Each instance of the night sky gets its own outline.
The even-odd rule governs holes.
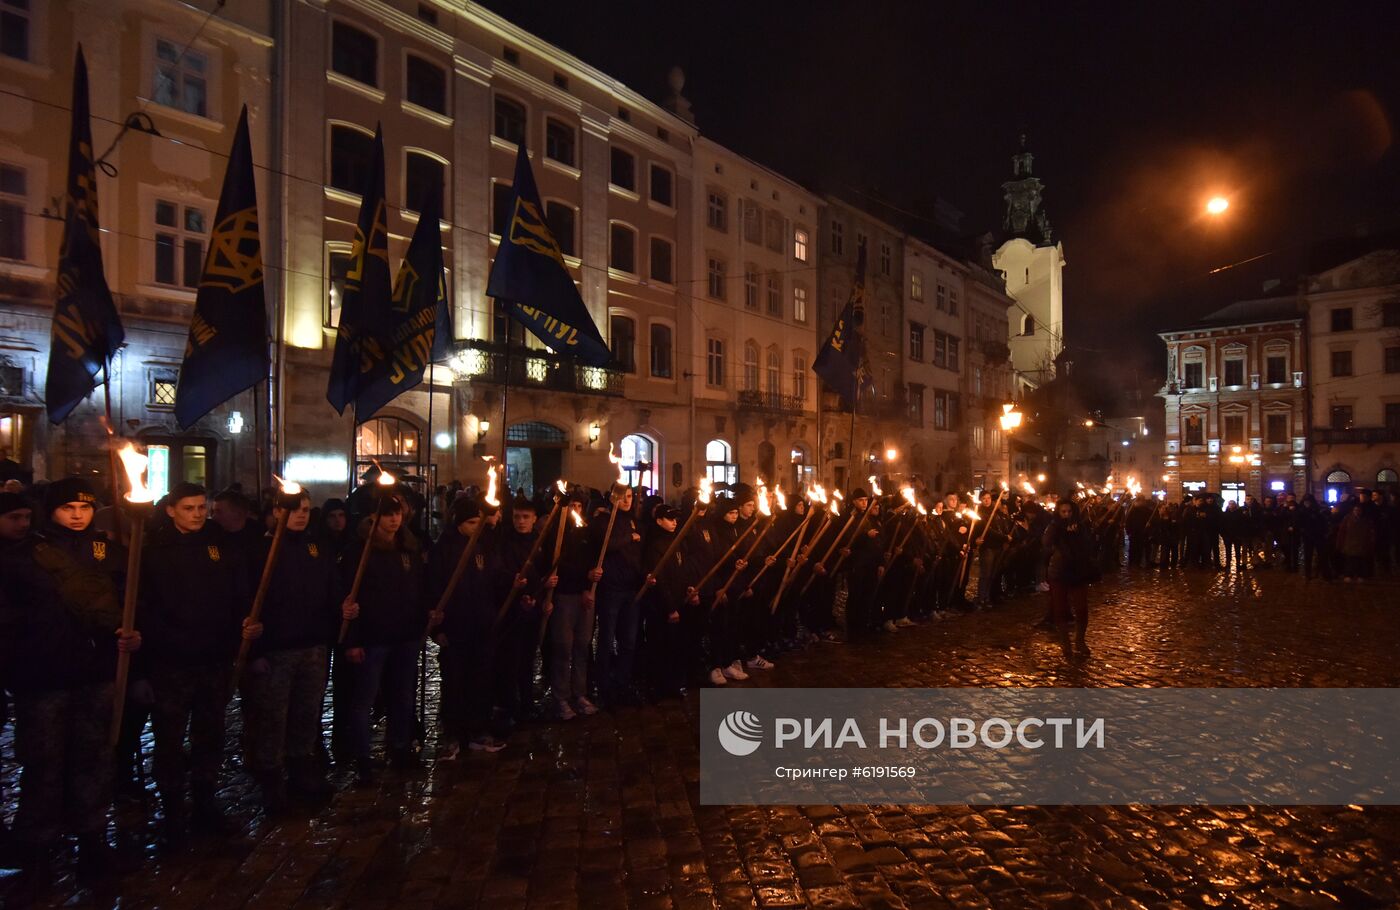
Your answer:
[[[892,204],[916,234],[941,196],[963,212],[965,234],[1001,229],[1001,190],[1020,131],[1027,132],[1053,228],[1065,247],[1067,339],[1079,362],[1110,359],[1125,372],[1162,372],[1156,331],[1184,324],[1233,299],[1259,295],[1263,279],[1297,277],[1314,241],[1400,225],[1400,156],[1394,144],[1400,121],[1400,54],[1395,7],[1380,4],[1154,4],[1129,13],[1110,4],[961,4],[857,2],[661,4],[631,0],[511,3],[493,0],[486,5],[657,101],[666,97],[666,70],[678,63],[702,133],[809,186],[888,215]],[[1231,210],[1219,221],[1202,216],[1204,201],[1215,192],[1231,198]],[[1248,259],[1253,261],[1211,276],[1211,269]]]

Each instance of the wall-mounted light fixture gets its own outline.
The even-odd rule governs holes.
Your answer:
[[[599,441],[601,432],[600,424],[596,421],[595,421],[590,424],[588,431],[588,437],[590,445],[594,445]]]

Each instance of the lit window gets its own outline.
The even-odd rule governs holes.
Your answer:
[[[330,249],[327,256],[327,272],[328,282],[327,295],[323,312],[323,324],[327,327],[338,327],[345,284],[352,261],[349,251]]]
[[[916,270],[911,272],[910,289],[911,300],[918,301],[923,301],[923,287],[922,274]]]
[[[155,250],[154,279],[156,283],[193,289],[198,287],[202,274],[205,237],[207,230],[204,211],[200,208],[158,199],[155,205]]]
[[[705,448],[707,475],[712,483],[733,483],[737,481],[737,466],[731,462],[731,448],[728,443],[716,439],[707,443]]]
[[[793,291],[793,317],[795,322],[802,323],[807,323],[807,288],[800,286],[794,286]]]
[[[655,488],[655,444],[646,437],[638,435],[630,435],[623,438],[619,447],[620,467],[625,475],[625,482],[629,486],[650,490]]]
[[[152,373],[148,399],[148,405],[152,408],[168,409],[174,407],[178,382],[178,373],[173,372]]]
[[[796,260],[804,263],[808,261],[808,255],[809,237],[808,232],[804,229],[799,228],[794,230],[794,257]]]
[[[207,81],[208,57],[189,48],[182,53],[179,46],[163,39],[157,39],[154,95],[153,100],[160,104],[202,117],[207,115]],[[11,6],[15,0],[6,0],[6,7]]]

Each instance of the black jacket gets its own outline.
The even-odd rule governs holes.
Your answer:
[[[241,624],[251,606],[252,580],[244,548],[230,545],[224,533],[214,522],[208,522],[198,532],[182,533],[170,525],[148,535],[143,554],[139,605],[136,626],[143,638],[142,653],[153,667],[186,667],[233,660],[241,637]]]
[[[121,625],[121,607],[107,577],[79,564],[64,550],[34,535],[22,540],[0,544],[0,654],[0,685],[17,693],[57,690],[113,679],[116,658],[116,629]]]
[[[424,600],[424,564],[416,539],[405,530],[401,531],[389,546],[373,545],[357,599],[360,609],[358,617],[350,624],[344,644],[346,648],[390,646],[421,638],[426,627],[429,605]],[[372,545],[363,538],[358,546],[344,552],[340,562],[340,586],[336,600],[341,601],[349,594],[364,546]],[[369,532],[366,520],[364,532]]]
[[[340,601],[335,597],[337,581],[335,553],[315,534],[289,531],[284,532],[261,616],[264,632],[253,645],[252,652],[255,656],[281,651],[294,650],[332,643],[338,631],[340,616]],[[260,574],[273,538],[269,536],[262,541],[253,563]]]

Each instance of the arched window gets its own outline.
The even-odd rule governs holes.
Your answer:
[[[1033,316],[1029,314],[1026,314],[1023,321],[1022,335],[1030,336],[1035,334],[1035,321]]]
[[[1346,471],[1341,469],[1329,472],[1326,477],[1326,483],[1325,498],[1328,503],[1337,503],[1343,494],[1349,491],[1352,476]]]
[[[759,390],[759,349],[756,341],[750,340],[745,343],[744,350],[744,389],[751,391]]]
[[[360,425],[356,435],[356,453],[358,459],[402,460],[416,458],[421,442],[419,429],[408,421],[394,417],[376,417]]]
[[[495,136],[518,145],[525,139],[527,114],[524,106],[508,97],[496,96],[494,103],[494,113],[493,132]]]
[[[1387,484],[1394,485],[1400,482],[1400,476],[1395,469],[1382,469],[1377,473],[1376,484]]]
[[[726,441],[715,439],[707,443],[705,451],[706,461],[706,473],[713,484],[737,482],[737,466],[731,460],[731,447]]]
[[[334,123],[331,127],[329,183],[332,187],[358,195],[364,193],[369,181],[371,164],[373,156],[373,138],[371,134],[355,127]]]
[[[800,352],[795,352],[793,356],[793,394],[800,404],[805,406],[807,395],[807,366],[806,355]]]
[[[623,438],[620,445],[621,469],[626,475],[628,485],[646,490],[656,490],[655,456],[656,446],[652,440],[645,436],[634,434]]]
[[[781,374],[781,353],[777,347],[768,348],[766,363],[766,393],[774,399],[782,393]]]

